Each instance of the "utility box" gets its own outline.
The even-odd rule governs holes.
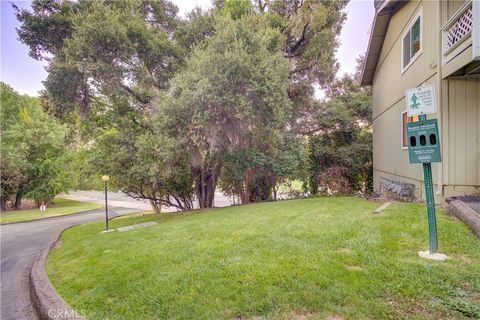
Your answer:
[[[426,120],[408,123],[407,127],[409,158],[410,163],[422,163],[441,162],[441,157],[439,133],[437,119],[429,119],[431,120]]]

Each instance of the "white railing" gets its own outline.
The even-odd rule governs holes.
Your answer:
[[[472,1],[466,1],[464,5],[449,19],[442,29],[443,33],[443,54],[446,55],[463,42],[469,37],[471,36],[474,26],[473,12],[472,5]]]
[[[480,60],[480,0],[474,0],[472,5],[473,11],[473,15],[474,27],[472,33],[472,41],[473,49],[472,51],[474,60]]]

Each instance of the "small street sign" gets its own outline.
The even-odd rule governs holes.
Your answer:
[[[407,124],[408,146],[410,163],[424,163],[441,162],[441,158],[439,134],[437,119],[428,120],[413,122]]]
[[[437,112],[435,94],[435,90],[434,85],[427,85],[419,87],[405,90],[405,94],[407,109],[407,113],[409,117],[420,115],[424,115]]]

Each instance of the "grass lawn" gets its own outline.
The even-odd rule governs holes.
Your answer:
[[[49,257],[47,269],[51,280],[59,292],[76,310],[85,312],[89,319],[347,319],[456,319],[480,317],[480,241],[461,223],[448,216],[442,210],[438,214],[440,252],[446,253],[451,259],[441,262],[419,259],[418,251],[428,249],[428,235],[425,206],[416,204],[394,204],[381,215],[371,214],[378,204],[355,198],[337,197],[274,202],[201,211],[185,214],[163,214],[112,220],[112,227],[156,220],[161,224],[131,231],[101,234],[103,223],[79,226],[64,232],[61,246],[53,251]]]
[[[43,217],[40,214],[39,208],[28,210],[14,211],[2,212],[0,216],[0,222],[4,223],[11,222],[24,221],[62,215],[79,212],[101,208],[102,206],[98,204],[77,201],[60,198],[56,198],[54,201],[54,205],[48,207]]]

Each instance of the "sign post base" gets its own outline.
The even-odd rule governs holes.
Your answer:
[[[443,261],[447,259],[448,259],[447,255],[439,253],[430,253],[430,251],[422,251],[418,252],[419,257],[422,258],[430,260]]]
[[[115,229],[107,229],[109,230],[104,230],[100,232],[102,233],[107,233],[114,232],[117,230]]]

